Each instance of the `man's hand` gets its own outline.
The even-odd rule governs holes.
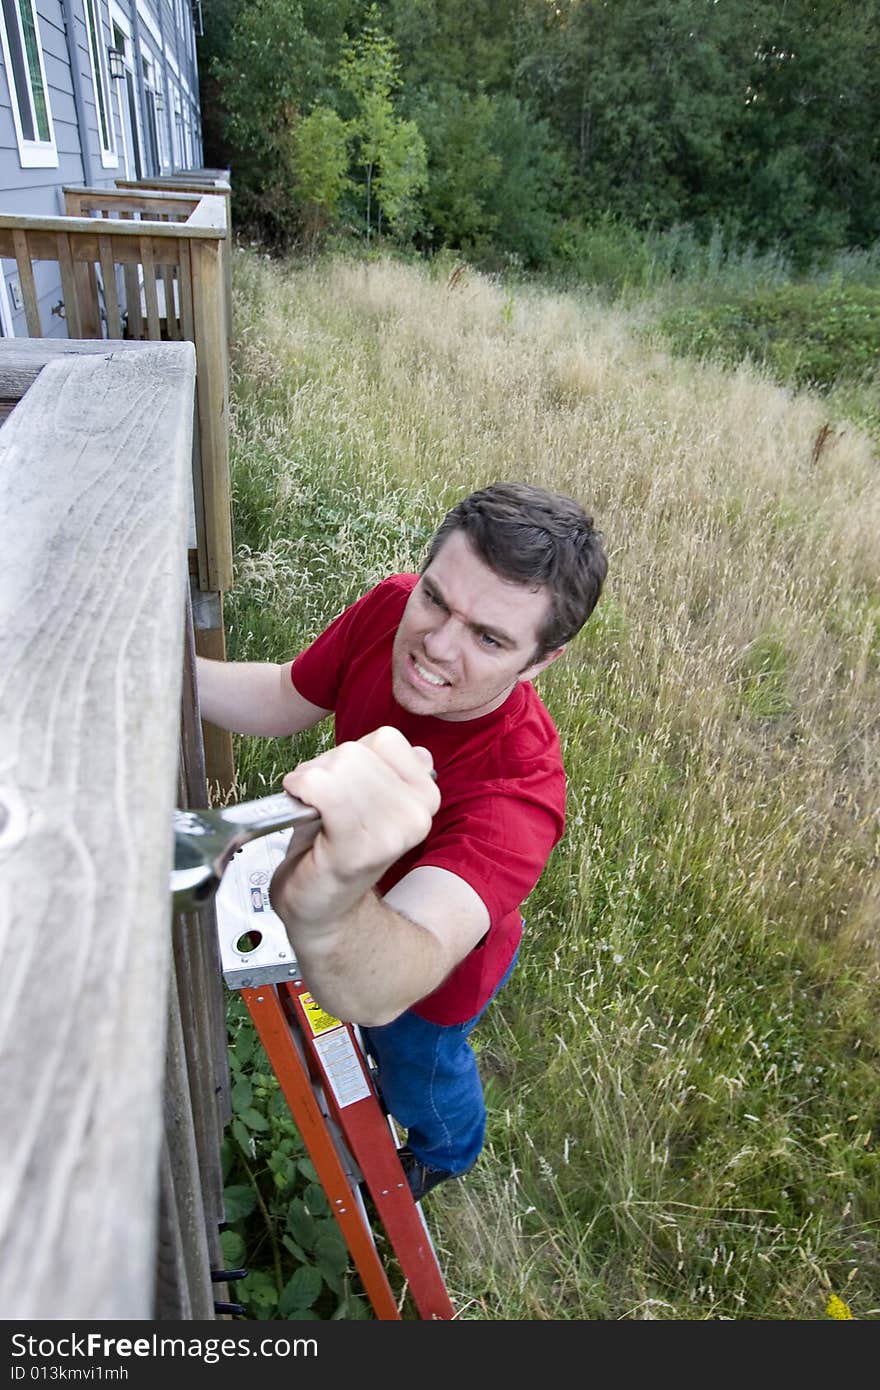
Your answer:
[[[320,934],[322,926],[333,927],[365,896],[393,863],[425,838],[440,802],[439,791],[431,776],[431,758],[426,749],[413,747],[398,730],[384,726],[354,743],[344,743],[299,766],[284,778],[284,789],[320,811],[323,826],[312,848],[300,859],[282,862],[271,881],[271,905],[288,927],[296,948],[298,929]]]

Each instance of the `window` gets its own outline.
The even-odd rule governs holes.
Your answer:
[[[112,116],[105,52],[98,5],[95,0],[85,0],[84,8],[100,142],[103,167],[114,167],[118,165]]]
[[[160,88],[154,94],[154,106],[156,114],[158,141],[158,149],[161,168],[170,167],[171,163],[168,147],[168,125],[165,110],[165,96]]]
[[[114,47],[124,54],[125,78],[111,84],[117,93],[123,158],[127,179],[140,179],[143,175],[143,163],[141,149],[141,140],[134,87],[133,74],[132,41],[129,34],[121,21],[114,4],[111,14]]]
[[[0,29],[21,167],[57,167],[59,162],[55,142],[39,29],[34,0],[1,0],[3,22]]]

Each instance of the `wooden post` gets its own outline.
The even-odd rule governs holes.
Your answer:
[[[195,238],[190,243],[193,317],[197,365],[196,391],[201,455],[202,491],[205,513],[205,539],[208,578],[207,589],[221,591],[231,588],[233,576],[232,559],[231,504],[229,485],[228,437],[228,366],[222,272],[221,241]]]
[[[0,1306],[8,1319],[139,1320],[152,1318],[171,952],[168,889],[172,857],[171,816],[176,796],[194,359],[191,344],[170,344],[115,351],[94,343],[94,353],[60,353],[46,364],[0,431],[0,510],[6,521],[0,559],[0,584],[6,617],[0,631],[0,931],[7,942],[3,1021],[0,1027],[0,1127],[4,1152],[0,1215]],[[18,351],[14,340],[0,345],[3,358]]]
[[[42,331],[41,327],[38,302],[31,258],[28,244],[27,233],[22,229],[16,229],[12,235],[18,275],[24,303],[28,334],[32,337],[39,337]]]
[[[192,596],[195,631],[195,650],[197,655],[221,661],[226,659],[225,630],[222,593],[206,593],[193,586]],[[229,732],[209,723],[203,723],[202,728],[207,782],[212,792],[221,802],[232,789],[235,776],[232,737]]]

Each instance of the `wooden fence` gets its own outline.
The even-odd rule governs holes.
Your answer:
[[[29,337],[41,338],[49,332],[42,318],[34,271],[35,261],[56,262],[62,290],[64,319],[70,339],[190,341],[196,348],[195,428],[193,432],[191,567],[198,592],[196,644],[200,654],[225,659],[223,595],[232,585],[232,536],[228,446],[230,295],[229,199],[222,188],[216,192],[126,187],[113,189],[65,188],[65,216],[53,217],[0,214],[0,256],[15,259]],[[222,731],[205,729],[208,777],[224,791],[233,783],[232,738]]]
[[[223,197],[226,205],[225,220],[227,229],[232,227],[231,190],[228,170],[194,170],[180,172],[174,175],[159,175],[139,180],[116,180],[116,188],[123,190],[150,190],[202,196],[207,193]],[[225,281],[228,335],[232,334],[232,300],[231,255],[225,255]]]
[[[16,403],[0,429],[0,513],[5,521],[0,567],[0,929],[5,976],[0,1042],[0,1307],[10,1320],[199,1319],[215,1317],[214,1300],[229,1296],[210,1274],[221,1266],[219,1228],[223,1216],[218,1144],[229,1113],[223,993],[212,908],[195,917],[172,919],[169,891],[174,804],[204,805],[205,777],[198,713],[187,563],[195,361],[191,343],[65,342],[0,342],[0,397]]]

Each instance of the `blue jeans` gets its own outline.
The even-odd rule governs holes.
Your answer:
[[[428,1167],[460,1175],[473,1166],[483,1146],[486,1120],[485,1104],[476,1059],[468,1037],[490,1003],[508,979],[516,962],[516,955],[486,1005],[471,1019],[458,1025],[438,1025],[408,1011],[387,1025],[360,1029],[367,1050],[377,1063],[379,1088],[388,1111],[407,1132],[407,1143],[418,1159]]]

